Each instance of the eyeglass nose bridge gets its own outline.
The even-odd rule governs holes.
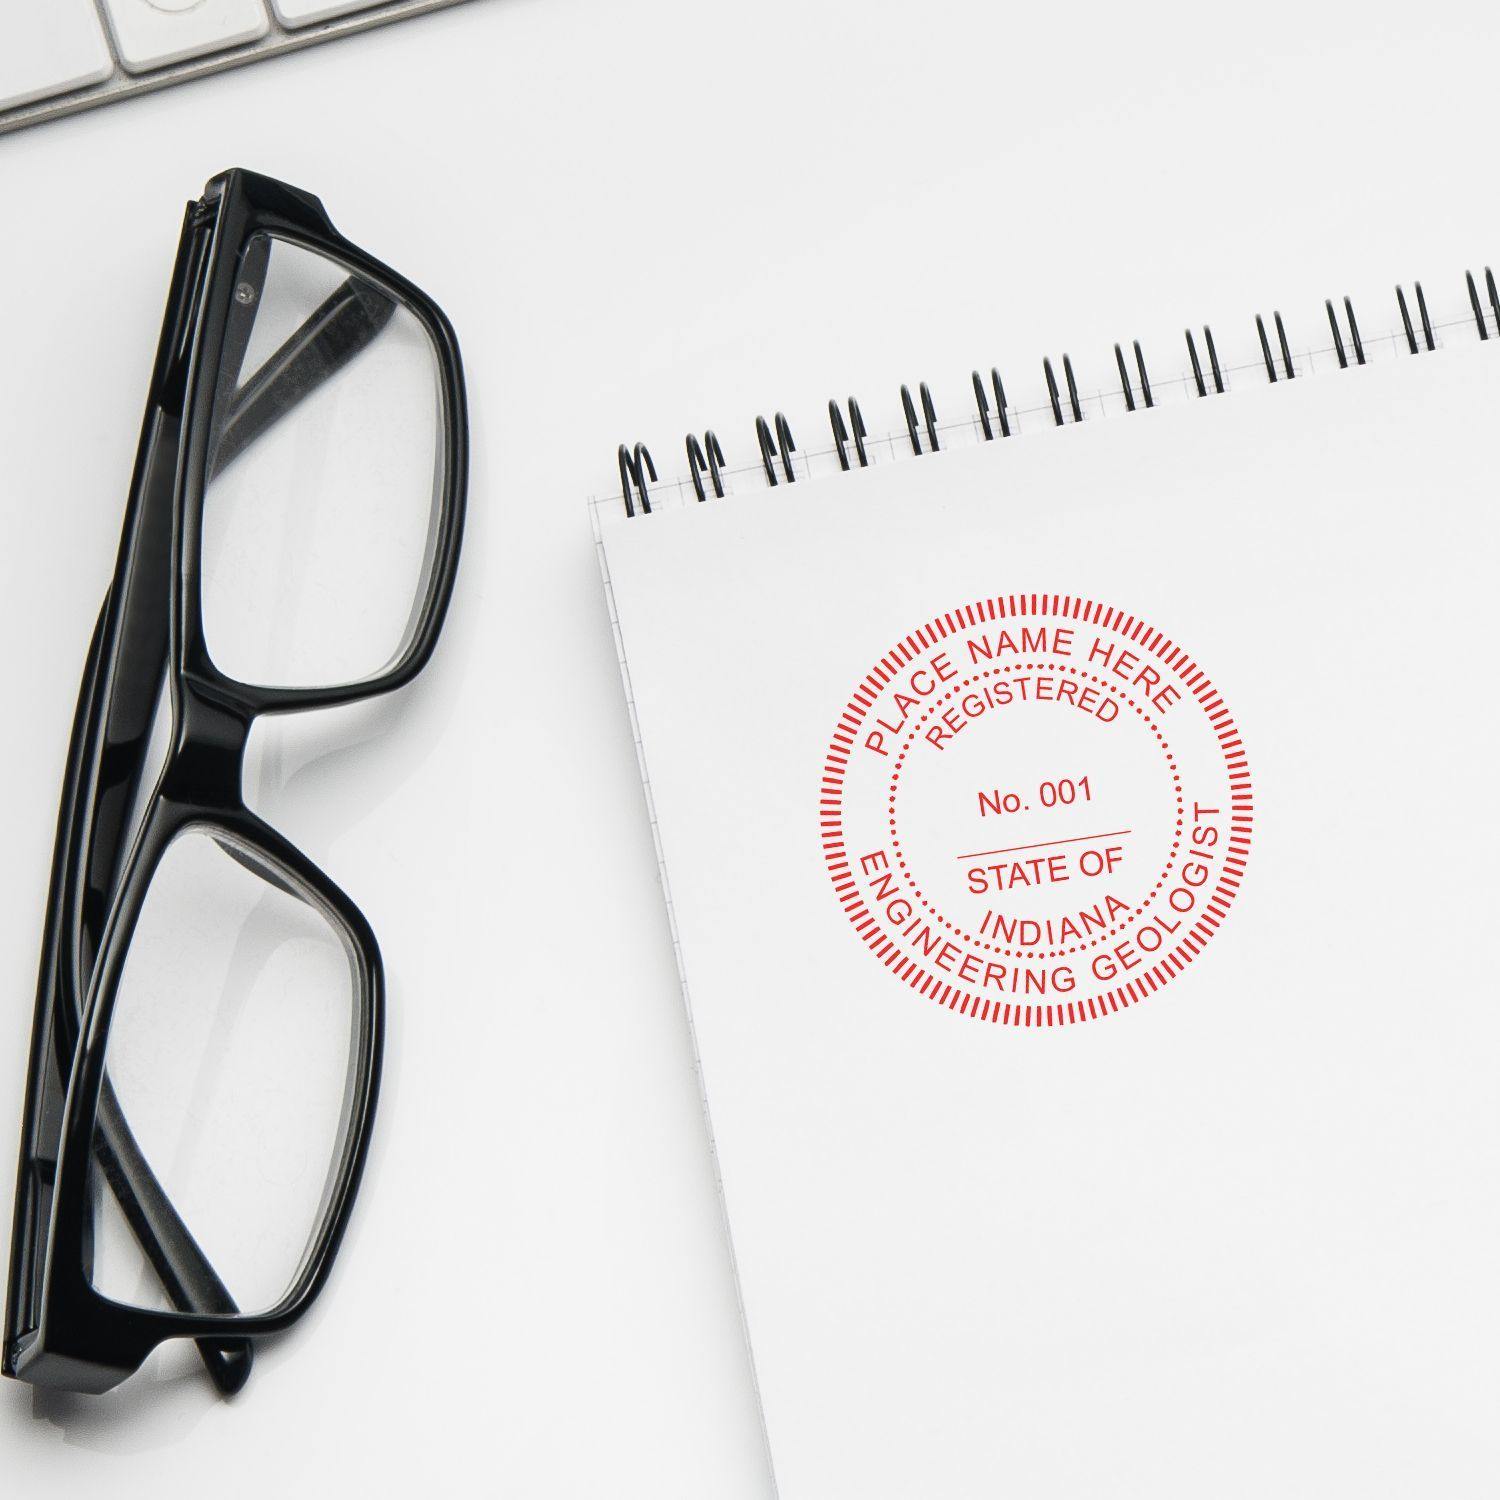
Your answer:
[[[245,751],[254,714],[242,705],[223,699],[188,676],[181,679],[175,711],[178,717],[171,753],[163,773],[161,791],[163,798],[200,807],[233,809],[242,806],[242,776]]]

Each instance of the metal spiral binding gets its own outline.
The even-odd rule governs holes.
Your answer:
[[[915,456],[922,456],[923,450],[920,440],[916,407],[909,387],[903,384],[900,389],[900,397],[910,442]],[[927,382],[921,382],[919,386],[920,402],[929,444],[929,452],[939,452],[935,406]]]
[[[638,496],[643,514],[650,514],[651,508],[648,491],[643,473],[648,474],[652,482],[656,482],[657,474],[650,454],[643,443],[637,443],[632,451],[623,444],[619,446],[618,457],[621,486],[627,517],[633,517],[635,513],[631,497],[632,484]]]
[[[1126,363],[1120,343],[1116,343],[1113,348],[1120,377],[1122,391],[1128,412],[1136,411],[1136,404]],[[1149,409],[1155,406],[1140,342],[1136,339],[1132,345],[1140,381],[1144,407]]]
[[[1367,362],[1351,300],[1346,295],[1343,300],[1351,343],[1358,365],[1362,366]],[[1325,309],[1333,337],[1335,351],[1341,369],[1348,369],[1348,359],[1332,300],[1325,299]]]
[[[1063,426],[1065,421],[1060,401],[1059,390],[1050,358],[1044,358],[1043,365],[1055,426]],[[1064,353],[1063,358],[1064,375],[1068,391],[1070,409],[1075,423],[1084,421],[1076,382],[1070,357]]]
[[[1295,374],[1285,327],[1279,310],[1273,316],[1282,358],[1285,378],[1289,380],[1294,378]],[[1257,314],[1255,321],[1266,371],[1270,382],[1275,383],[1278,377],[1263,318]]]
[[[867,429],[857,400],[851,396],[847,400],[849,419],[847,427],[836,400],[830,400],[827,406],[841,470],[847,473],[850,468],[847,447],[852,432],[858,464],[862,468],[869,466],[865,445]]]
[[[1196,346],[1191,329],[1187,329],[1184,334],[1190,357],[1196,390],[1199,397],[1205,397],[1208,393]],[[1211,330],[1205,324],[1202,331],[1210,361],[1215,393],[1222,394],[1226,391]]]
[[[711,429],[705,431],[701,445],[696,435],[688,434],[685,441],[691,479],[698,501],[703,502],[707,497],[701,478],[705,471],[709,474],[715,498],[723,498],[725,494],[721,471],[726,461],[717,435]]]
[[[1465,275],[1467,290],[1481,341],[1487,341],[1490,336],[1487,327],[1473,273],[1466,271]],[[1500,296],[1497,292],[1496,279],[1491,269],[1486,267],[1484,273],[1487,294],[1490,306],[1495,316],[1497,336],[1500,336]]]
[[[991,410],[982,379],[978,370],[973,370],[971,378],[985,441],[992,441],[995,435],[990,416]],[[998,420],[1001,437],[1012,436],[1004,388],[997,368],[991,367],[991,380],[995,401],[994,411]]]
[[[787,418],[779,410],[774,417],[774,438],[770,427],[762,415],[756,417],[756,433],[763,466],[770,486],[775,487],[778,483],[775,466],[773,461],[779,454],[787,483],[794,483],[796,478],[791,457],[796,447]]]
[[[1426,351],[1433,351],[1437,348],[1421,282],[1414,282],[1415,295],[1418,305]],[[1397,300],[1410,353],[1417,354],[1419,350],[1404,290],[1399,284],[1396,288]]]
[[[969,419],[985,443],[1014,435],[1016,409],[1010,405],[998,367],[991,367],[987,380],[978,368],[970,372],[975,408]],[[858,401],[851,395],[842,402],[830,399],[826,408],[839,470],[870,467],[872,456],[867,425]],[[793,456],[798,449],[787,417],[779,410],[770,421],[757,415],[754,429],[760,464],[768,487],[798,481]],[[939,452],[943,448],[936,402],[926,381],[899,387],[906,442],[916,457]],[[722,443],[712,429],[685,437],[689,481],[698,502],[725,497],[727,464]],[[620,489],[627,517],[652,513],[651,486],[659,480],[651,454],[643,443],[618,447]],[[1152,409],[1157,405],[1140,340],[1133,340],[1128,350],[1119,342],[1112,347],[1120,394],[1127,414]],[[1212,331],[1205,323],[1199,340],[1190,327],[1183,332],[1191,369],[1187,387],[1199,397],[1226,393],[1228,385]],[[1299,373],[1282,313],[1274,310],[1269,323],[1261,314],[1254,318],[1262,365],[1269,383],[1295,379]],[[1055,427],[1083,422],[1084,406],[1071,356],[1061,355],[1061,382],[1050,356],[1042,360],[1048,403]],[[1405,350],[1411,354],[1434,351],[1439,345],[1422,283],[1414,281],[1410,301],[1403,285],[1395,288]],[[1367,350],[1350,297],[1343,296],[1342,319],[1334,298],[1325,299],[1324,309],[1339,370],[1367,364]],[[1468,304],[1480,341],[1500,340],[1500,286],[1488,265],[1480,278],[1472,271],[1464,272]]]
[[[1482,341],[1486,341],[1489,336],[1481,307],[1477,288],[1472,272],[1465,271],[1466,287],[1479,334]]]

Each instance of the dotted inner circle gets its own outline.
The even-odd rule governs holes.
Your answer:
[[[900,872],[919,904],[941,925],[975,947],[1006,956],[1024,958],[1056,958],[1088,950],[1126,930],[1151,905],[1166,884],[1176,864],[1184,826],[1184,801],[1179,770],[1169,744],[1156,723],[1131,697],[1095,675],[1055,662],[1025,662],[987,670],[969,677],[935,701],[918,720],[907,735],[891,777],[888,799],[888,816],[892,845]],[[946,918],[930,902],[912,874],[903,853],[896,818],[896,797],[903,764],[923,726],[946,702],[985,679],[1009,673],[1041,670],[1069,674],[1095,684],[1122,702],[1138,716],[1154,736],[1171,771],[1175,801],[1175,824],[1170,850],[1159,879],[1126,919],[1087,941],[1054,950],[1035,948],[1009,948],[987,941]]]

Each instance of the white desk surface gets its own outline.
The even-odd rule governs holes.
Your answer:
[[[248,165],[318,192],[341,230],[433,292],[460,331],[473,411],[472,521],[456,608],[434,669],[396,705],[348,724],[350,750],[261,807],[359,899],[381,937],[392,975],[393,1020],[376,1148],[338,1271],[313,1315],[262,1355],[243,1396],[221,1403],[187,1359],[170,1355],[104,1400],[0,1390],[0,1464],[15,1495],[231,1496],[454,1492],[524,1497],[758,1497],[771,1494],[647,822],[582,497],[611,485],[615,443],[640,438],[676,473],[685,429],[715,426],[737,462],[753,453],[752,416],[784,407],[803,443],[822,442],[826,398],[856,392],[874,428],[897,424],[899,382],[929,379],[941,411],[966,405],[968,369],[998,363],[1013,388],[1038,387],[1041,355],[1071,351],[1085,387],[1113,385],[1111,343],[1141,336],[1156,379],[1180,373],[1183,324],[1211,322],[1227,360],[1254,356],[1253,314],[1281,308],[1295,343],[1323,343],[1322,298],[1351,292],[1367,332],[1392,326],[1394,281],[1421,277],[1439,318],[1463,315],[1462,269],[1500,255],[1500,202],[1493,185],[1493,66],[1500,16],[1478,4],[1042,6],[769,0],[732,10],[675,0],[477,0],[438,15],[0,140],[0,488],[5,518],[0,619],[8,654],[0,921],[0,1150],[13,1151],[58,779],[82,656],[110,566],[183,202],[226,165]],[[473,692],[505,694],[507,728],[480,747],[443,732]]]

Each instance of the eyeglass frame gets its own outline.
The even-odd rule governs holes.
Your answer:
[[[253,1338],[287,1329],[305,1312],[328,1280],[353,1205],[370,1144],[383,1052],[385,990],[380,948],[363,913],[315,863],[245,805],[242,760],[252,725],[261,715],[329,708],[385,694],[410,682],[431,658],[454,590],[466,504],[468,437],[465,387],[456,336],[441,309],[420,289],[337,233],[318,198],[270,178],[236,168],[212,180],[185,216],[132,480],[115,574],[91,642],[71,738],[56,837],[29,1065],[8,1284],[2,1372],[41,1386],[100,1393],[124,1379],[165,1339],[192,1337],[221,1392],[237,1391],[251,1372]],[[426,588],[396,659],[370,678],[328,686],[275,687],[238,682],[215,667],[206,641],[202,605],[202,532],[216,404],[223,396],[226,336],[242,258],[257,233],[324,257],[415,316],[432,342],[442,406],[441,492],[435,496]],[[192,828],[207,832],[264,867],[255,873],[320,910],[348,947],[355,978],[357,1031],[342,1147],[322,1217],[287,1292],[269,1311],[241,1314],[130,1138],[108,1142],[115,1104],[104,1066],[111,1020],[128,949],[152,879],[170,843]],[[95,1156],[174,1307],[166,1311],[127,1306],[98,1292],[91,1282],[93,1165]],[[121,844],[160,690],[172,695],[173,744],[127,851]],[[247,445],[300,399],[263,388]],[[307,338],[348,342],[353,315],[335,308]],[[168,590],[165,652],[151,648],[160,635],[163,583]],[[91,972],[85,972],[84,942],[94,944]],[[45,1149],[56,1133],[55,1166]]]

